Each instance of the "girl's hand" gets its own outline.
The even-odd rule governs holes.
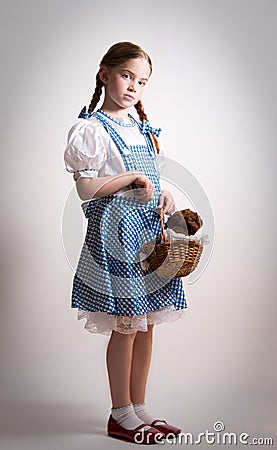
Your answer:
[[[146,203],[152,200],[154,196],[155,187],[151,181],[142,173],[138,173],[135,178],[134,182],[138,190],[139,191],[135,191],[136,198],[142,203]]]
[[[164,208],[164,213],[170,215],[174,213],[176,207],[175,204],[174,198],[170,192],[166,190],[162,190],[160,197],[159,202],[158,208]]]

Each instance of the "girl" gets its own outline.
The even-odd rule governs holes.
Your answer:
[[[96,78],[96,86],[88,111],[84,108],[70,130],[64,155],[66,170],[74,174],[78,196],[85,201],[81,206],[88,221],[87,230],[73,282],[72,297],[72,307],[78,309],[78,319],[87,318],[85,328],[92,332],[110,335],[106,357],[112,405],[107,427],[108,435],[136,442],[150,443],[166,436],[180,434],[180,429],[150,415],[146,409],[145,394],[152,349],[152,334],[154,325],[182,317],[187,306],[181,278],[168,280],[160,278],[150,267],[146,268],[139,258],[139,251],[143,243],[161,234],[159,209],[164,207],[164,213],[170,215],[175,211],[174,199],[169,191],[160,189],[160,170],[158,156],[161,144],[157,138],[162,130],[153,128],[149,123],[141,101],[142,94],[152,72],[152,64],[149,55],[138,46],[129,42],[121,42],[112,46],[103,57]],[[104,98],[101,108],[95,110],[104,88]],[[139,121],[130,112],[133,106],[136,110]],[[143,438],[138,440],[138,433],[143,434]]]

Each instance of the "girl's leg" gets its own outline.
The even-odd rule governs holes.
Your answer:
[[[151,360],[152,350],[153,324],[148,325],[148,332],[137,332],[134,342],[133,349],[133,354],[131,374],[130,385],[130,390],[131,398],[134,408],[134,410],[137,416],[146,423],[150,425],[156,418],[151,416],[146,410],[145,397],[146,387],[150,364]],[[159,421],[157,424],[165,424]]]
[[[133,430],[139,426],[144,424],[144,420],[140,419],[135,413],[130,394],[130,378],[132,361],[133,345],[136,333],[130,334],[123,334],[113,331],[107,348],[107,364],[109,379],[112,402],[113,406],[111,412],[112,419],[109,417],[108,426],[108,431],[111,433],[114,427],[111,420],[113,419],[122,427],[126,430]],[[148,427],[143,428],[146,430],[151,427]]]
[[[108,373],[113,408],[117,408],[125,406],[131,403],[130,386],[130,379],[132,363],[133,346],[136,335],[136,333],[128,334],[124,334],[114,331],[113,330],[108,344],[106,358]]]
[[[151,360],[152,351],[152,347],[153,323],[147,327],[149,328],[147,332],[138,331],[136,334],[133,345],[133,350],[131,371],[130,380],[130,391],[131,401],[135,404],[143,403],[145,400],[145,394],[148,374]]]

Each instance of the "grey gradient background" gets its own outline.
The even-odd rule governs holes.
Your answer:
[[[146,397],[150,412],[196,434],[206,430],[213,431],[213,422],[222,420],[228,432],[246,432],[253,436],[276,436],[276,272],[276,125],[276,2],[272,0],[144,1],[135,2],[91,1],[11,1],[1,1],[1,141],[1,277],[2,281],[0,339],[1,450],[84,450],[94,448],[121,448],[128,444],[105,437],[105,427],[111,405],[105,363],[107,337],[87,333],[70,308],[72,272],[65,258],[61,235],[61,224],[64,205],[73,183],[72,176],[64,172],[63,153],[67,132],[82,106],[89,102],[99,61],[111,44],[121,40],[130,40],[143,46],[153,58],[154,71],[144,96],[146,110],[153,122],[162,127],[168,156],[182,164],[199,180],[211,203],[214,212],[216,241],[211,261],[201,278],[189,287],[184,281],[189,306],[186,319],[155,327],[153,356]]]

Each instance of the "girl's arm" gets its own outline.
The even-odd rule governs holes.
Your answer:
[[[78,194],[81,200],[87,200],[98,197],[101,197],[112,194],[134,182],[138,189],[142,188],[137,194],[142,203],[148,202],[153,198],[155,189],[154,186],[148,178],[144,174],[137,171],[128,171],[122,174],[91,178],[81,177],[77,172],[73,175],[76,182],[76,186]]]

